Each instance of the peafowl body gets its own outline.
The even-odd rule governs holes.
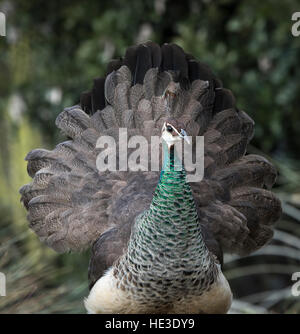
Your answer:
[[[153,42],[127,48],[125,57],[111,62],[104,78],[95,78],[92,90],[82,94],[80,105],[65,109],[57,118],[56,125],[71,139],[58,145],[51,151],[40,149],[31,151],[27,156],[29,174],[34,180],[21,188],[22,201],[29,213],[30,226],[44,243],[59,252],[78,251],[93,246],[89,269],[90,293],[84,302],[88,313],[226,313],[230,307],[232,295],[228,283],[221,270],[224,252],[245,255],[257,250],[272,238],[274,225],[281,213],[281,203],[269,190],[276,180],[276,171],[264,157],[246,153],[247,145],[253,135],[254,122],[246,113],[237,109],[232,93],[225,89],[208,67],[196,60],[175,44],[165,44],[161,47]],[[96,161],[101,149],[96,145],[100,136],[112,136],[119,144],[120,128],[127,128],[129,137],[139,135],[151,142],[151,136],[160,136],[162,140],[162,171],[117,171],[98,172]],[[188,136],[204,136],[204,178],[197,182],[187,182],[187,173],[175,147],[175,143],[186,140]],[[128,148],[127,157],[134,150]]]

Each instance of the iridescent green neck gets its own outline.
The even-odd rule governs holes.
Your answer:
[[[196,257],[197,252],[204,254],[203,251],[206,247],[202,236],[200,224],[192,192],[190,186],[186,181],[186,173],[180,161],[176,155],[176,151],[171,148],[164,147],[164,164],[162,172],[149,209],[140,216],[136,221],[135,230],[128,248],[129,252],[134,249],[135,256],[137,255],[136,250],[139,249],[141,255],[145,252],[158,250],[165,251],[174,258],[181,259],[191,254],[192,248]]]
[[[169,147],[163,140],[163,146],[162,144],[163,152],[163,164],[160,176],[160,180],[161,182],[163,176],[166,171],[173,171],[175,172],[180,170],[181,174],[185,174],[181,159],[179,158],[176,150],[173,144]]]
[[[160,302],[168,303],[172,298],[176,298],[178,291],[182,291],[186,294],[199,294],[213,282],[216,275],[216,268],[215,263],[207,248],[202,235],[201,228],[190,185],[186,181],[186,176],[184,168],[173,168],[179,164],[175,153],[172,149],[165,152],[164,165],[160,180],[157,186],[149,209],[141,214],[136,220],[127,249],[118,266],[119,280],[124,283],[128,291],[132,291],[136,299],[140,298],[143,304],[147,299],[152,301],[158,298]]]

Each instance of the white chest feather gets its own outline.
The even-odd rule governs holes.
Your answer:
[[[184,297],[167,309],[154,310],[150,305],[141,305],[136,302],[131,294],[126,291],[117,288],[116,280],[112,273],[112,269],[109,269],[104,276],[99,279],[91,290],[89,295],[85,300],[85,306],[88,312],[92,314],[108,313],[113,314],[123,313],[127,314],[132,313],[161,313],[180,314],[184,313],[188,314],[197,313],[205,313],[209,314],[218,313],[227,313],[230,307],[232,300],[232,294],[228,282],[220,270],[218,279],[211,287],[209,291],[205,292],[200,296],[190,296]]]

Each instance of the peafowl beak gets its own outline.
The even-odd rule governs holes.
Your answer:
[[[180,134],[179,132],[179,137],[183,139],[189,144],[191,144],[191,142],[185,130],[181,129]]]
[[[176,126],[170,123],[172,122],[165,122],[162,129],[162,135],[161,139],[163,139],[168,145],[172,145],[176,142],[181,141],[182,139],[186,141],[189,144],[191,144],[190,138],[188,136],[185,130],[182,129],[182,127],[174,127]]]

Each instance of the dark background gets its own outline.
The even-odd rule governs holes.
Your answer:
[[[291,296],[292,273],[300,271],[300,170],[299,165],[300,135],[300,86],[299,81],[300,37],[294,37],[291,32],[293,12],[300,11],[299,2],[295,0],[281,1],[187,0],[183,1],[145,0],[120,1],[115,0],[87,1],[27,1],[0,1],[0,11],[6,14],[7,36],[0,39],[0,271],[7,275],[7,297],[0,297],[0,313],[23,313],[84,312],[82,298],[87,295],[87,269],[89,253],[58,255],[41,244],[33,233],[28,230],[25,211],[19,201],[18,188],[29,181],[24,160],[26,153],[36,147],[53,148],[62,138],[54,123],[57,115],[66,107],[78,103],[80,93],[92,87],[92,79],[104,73],[106,64],[110,59],[123,55],[128,46],[151,39],[157,43],[174,42],[210,66],[223,82],[224,86],[232,90],[236,97],[238,107],[246,111],[256,122],[256,133],[248,151],[266,155],[276,166],[279,173],[278,180],[274,190],[282,200],[284,213],[272,244],[252,256],[241,260],[228,256],[225,268],[225,273],[230,282],[236,299],[235,312],[252,313],[263,312],[300,313],[300,297]]]

